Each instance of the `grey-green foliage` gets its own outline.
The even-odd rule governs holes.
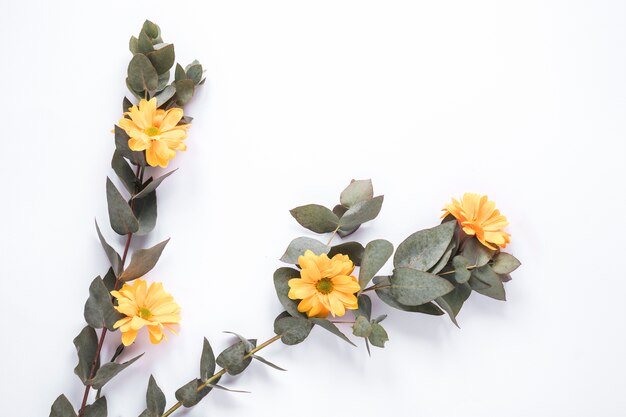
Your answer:
[[[283,267],[276,270],[273,276],[274,286],[279,300],[287,312],[294,317],[303,317],[304,315],[298,311],[297,307],[299,302],[297,300],[293,300],[288,297],[289,289],[288,281],[291,279],[300,277],[300,272],[294,268]]]
[[[76,417],[76,414],[71,404],[65,395],[61,394],[54,402],[52,406],[50,412],[49,417]]]
[[[200,364],[200,379],[204,382],[215,373],[216,366],[216,362],[213,350],[208,340],[204,338]]]
[[[283,312],[274,320],[274,331],[277,335],[281,335],[281,341],[287,345],[294,345],[303,342],[308,336],[313,326],[313,323],[302,317],[292,317],[288,312]]]
[[[101,366],[96,373],[94,377],[86,382],[86,384],[91,386],[96,389],[100,389],[114,377],[133,363],[140,358],[143,354],[137,356],[130,360],[120,364],[113,362],[109,362]]]
[[[175,169],[155,179],[151,178],[144,184],[140,192],[133,196],[134,199],[139,199],[144,198],[148,196],[157,189],[157,188],[162,182],[164,180],[178,170]]]
[[[108,211],[111,227],[115,232],[121,235],[125,235],[136,232],[139,228],[139,224],[133,213],[131,208],[128,203],[108,177],[107,178],[106,188],[107,194]]]
[[[290,264],[297,264],[299,256],[302,256],[308,250],[310,250],[317,255],[330,252],[330,247],[319,241],[308,237],[299,237],[291,241],[284,254],[280,259],[283,262]]]
[[[365,289],[370,281],[393,254],[393,245],[389,242],[383,239],[379,239],[370,242],[366,245],[359,273],[358,279],[361,290]]]
[[[497,300],[505,301],[506,297],[505,290],[502,281],[497,273],[495,273],[489,264],[473,270],[469,283],[475,291]],[[479,283],[484,284],[488,287],[479,284]]]
[[[105,397],[101,397],[97,399],[91,404],[86,406],[84,412],[83,417],[107,417],[107,402]]]
[[[139,417],[161,417],[164,412],[166,404],[166,399],[164,394],[160,388],[157,384],[155,379],[151,374],[149,381],[146,393],[146,408]]]
[[[326,233],[334,231],[339,225],[339,218],[329,209],[318,204],[309,204],[304,206],[300,206],[290,210],[291,215],[293,216],[300,225],[316,233]]]
[[[98,276],[91,282],[89,289],[89,296],[84,307],[84,316],[87,323],[94,328],[100,328],[105,327],[109,330],[114,330],[113,325],[124,316],[117,311],[113,306],[110,294],[102,279]]]
[[[144,151],[132,151],[128,145],[129,137],[123,129],[116,125],[114,126],[115,142],[116,150],[125,158],[135,165],[146,166],[147,164]]]
[[[122,273],[119,278],[122,281],[129,281],[141,277],[151,270],[157,263],[165,247],[169,241],[168,239],[150,248],[137,250],[133,253],[130,264]]]
[[[375,277],[373,282],[378,286],[382,287],[375,289],[376,293],[381,300],[382,301],[389,306],[402,311],[426,314],[438,316],[445,314],[437,306],[432,303],[426,303],[414,306],[402,304],[393,297],[391,291],[389,277]],[[360,298],[364,297],[362,294]]]
[[[97,221],[95,221],[96,228],[99,239],[102,246],[114,272],[116,276],[120,274],[122,270],[122,265],[120,256],[114,248],[109,245],[102,234],[98,225]]]
[[[120,151],[115,150],[111,162],[111,166],[114,171],[120,179],[126,189],[131,195],[135,193],[140,184],[138,179],[130,166]]]
[[[203,383],[200,379],[196,378],[187,383],[180,388],[175,392],[175,398],[182,403],[184,407],[193,407],[207,395],[211,391],[213,387],[208,386],[203,388],[199,391],[197,390]],[[220,378],[216,378],[214,382],[216,385]]]
[[[381,319],[369,321],[366,317],[361,315],[357,317],[353,326],[353,334],[358,337],[362,337],[366,339],[374,346],[383,348],[386,341],[389,341],[388,335],[384,328],[378,323],[383,320]]]
[[[355,180],[353,179],[346,189],[343,190],[340,195],[340,204],[348,208],[349,208],[363,201],[369,200],[373,198],[373,185],[371,179],[363,180]]]
[[[470,278],[471,274],[471,270],[468,268],[473,266],[470,261],[466,258],[460,255],[453,257],[452,266],[454,270],[453,276],[456,282],[460,284],[466,283]]]
[[[143,198],[135,200],[132,207],[135,216],[138,222],[139,226],[138,230],[135,233],[135,235],[142,236],[147,234],[153,230],[156,225],[157,217],[157,200],[156,191],[153,191]]]
[[[495,254],[497,252],[486,247],[485,247],[477,238],[473,237],[466,240],[463,244],[460,252],[464,257],[468,259],[472,266],[473,265],[479,267],[486,265],[492,258]]]
[[[357,266],[360,266],[361,264],[365,249],[361,243],[357,242],[345,242],[334,246],[330,248],[328,255],[331,259],[335,254],[341,254],[349,256],[350,260]]]
[[[92,366],[95,373],[98,369],[100,364],[99,357],[94,366],[94,359],[96,354],[98,343],[98,339],[95,331],[91,326],[86,326],[81,331],[78,336],[75,337],[73,341],[77,351],[79,361],[73,372],[80,378],[82,382],[86,384],[91,375]]]
[[[310,318],[309,320],[314,324],[318,325],[326,330],[331,333],[353,346],[356,346],[349,338],[338,329],[336,325],[328,320],[320,318]]]
[[[456,318],[464,303],[470,296],[472,290],[468,283],[464,283],[462,284],[456,285],[454,290],[436,299],[435,302],[447,313],[454,324],[459,327]]]
[[[453,237],[456,226],[456,222],[447,222],[433,228],[419,231],[411,235],[399,245],[394,256],[394,267],[399,268],[404,267],[422,271],[426,271],[435,266],[445,253]]]
[[[403,304],[417,306],[432,301],[446,294],[454,289],[454,286],[447,280],[439,276],[411,268],[402,267],[395,269],[393,274],[390,278],[391,288],[391,293],[396,300]]]
[[[499,252],[493,259],[493,263],[491,267],[495,273],[500,274],[508,274],[516,270],[522,263],[512,255],[507,253]]]
[[[241,340],[235,344],[222,351],[216,360],[216,363],[223,368],[231,375],[236,375],[244,371],[250,363],[252,359],[251,357],[244,357],[251,351],[250,346],[255,347],[256,345],[256,339],[247,339],[248,344]]]

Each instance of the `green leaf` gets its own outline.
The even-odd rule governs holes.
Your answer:
[[[157,39],[158,38],[160,34],[160,30],[159,26],[149,20],[145,20],[144,25],[143,23],[142,29],[149,37],[153,39]]]
[[[458,236],[459,228],[455,226],[455,232],[453,237],[449,244],[444,253],[438,262],[430,269],[427,271],[437,275],[441,271],[447,266],[449,261],[453,255],[456,251],[458,242]]]
[[[49,417],[76,417],[76,414],[71,404],[67,398],[62,394],[56,399],[51,407],[51,411],[50,412]]]
[[[489,265],[485,265],[485,266],[472,270],[472,279],[470,279],[470,284],[474,290],[484,295],[500,301],[506,301],[506,296],[504,287],[502,281],[496,272],[495,273]],[[489,286],[486,288],[477,285],[473,279],[475,279]]]
[[[329,321],[325,319],[317,318],[310,318],[309,320],[313,323],[318,325],[333,334],[337,336],[351,345],[356,347],[356,345],[344,334],[338,329],[336,325]]]
[[[415,306],[411,306],[400,303],[392,296],[391,288],[380,288],[375,290],[379,298],[386,304],[396,309],[403,311],[439,316],[445,314],[437,306],[432,303],[427,303]],[[388,277],[376,277],[374,280],[375,284],[390,285]]]
[[[168,239],[148,249],[138,249],[133,253],[130,264],[119,277],[120,280],[126,282],[141,277],[151,270],[157,263],[165,247],[169,241]]]
[[[353,334],[358,337],[362,337],[367,338],[372,331],[372,324],[365,316],[361,315],[356,318],[356,319],[353,325]]]
[[[471,264],[480,267],[485,265],[491,260],[495,253],[495,251],[485,247],[477,238],[473,237],[466,240],[463,245],[461,250],[461,254],[470,261]]]
[[[294,345],[303,342],[309,335],[313,325],[309,320],[301,317],[291,317],[288,312],[283,312],[274,320],[274,333],[282,335],[281,340],[285,345]]]
[[[324,233],[333,232],[338,226],[339,219],[332,211],[325,207],[317,204],[311,204],[303,206],[297,207],[289,211],[291,214],[301,226],[316,233]]]
[[[167,72],[174,64],[175,57],[174,46],[173,44],[168,44],[147,54],[148,58],[158,74],[163,74]]]
[[[146,54],[154,50],[153,46],[152,41],[148,34],[143,29],[138,36],[137,47],[135,54]]]
[[[133,197],[135,199],[139,199],[147,197],[151,192],[155,191],[162,182],[164,180],[175,172],[179,169],[177,168],[153,180],[146,184],[142,190]]]
[[[129,112],[132,107],[133,107],[133,103],[126,97],[124,97],[123,100],[123,104],[122,113],[124,113]]]
[[[239,342],[229,347],[219,354],[216,360],[217,364],[224,369],[231,375],[237,375],[245,370],[252,360],[251,357],[244,358],[249,352],[249,351],[246,345],[243,341],[239,341]],[[248,341],[252,346],[256,346],[256,339],[248,339]]]
[[[364,294],[360,294],[358,298],[358,309],[352,311],[355,317],[361,316],[365,316],[369,322],[371,319],[372,303],[370,297]]]
[[[135,175],[135,174],[120,152],[116,150],[113,155],[111,165],[114,171],[120,179],[127,190],[131,195],[135,193],[136,189],[139,185],[139,181]]]
[[[236,393],[250,393],[249,391],[237,390],[226,388],[226,387],[215,384],[208,384],[209,387]]]
[[[98,370],[94,378],[86,381],[86,385],[90,385],[96,390],[100,389],[108,382],[118,374],[140,358],[144,354],[141,354],[130,360],[121,364],[113,362],[109,362],[101,366]]]
[[[134,54],[138,53],[138,40],[135,36],[131,36],[130,40],[129,41],[129,50]]]
[[[161,107],[164,104],[174,96],[176,92],[174,85],[168,85],[158,94],[156,95],[157,101],[157,107]]]
[[[139,223],[139,228],[135,234],[135,235],[142,236],[147,234],[153,230],[156,224],[157,218],[157,200],[156,191],[153,191],[143,198],[134,201],[133,206],[133,212]]]
[[[380,239],[369,242],[365,248],[363,257],[359,273],[359,283],[361,290],[365,289],[371,280],[384,265],[393,253],[394,248],[392,244],[386,240]]]
[[[96,354],[98,343],[98,339],[95,330],[89,326],[85,326],[73,341],[77,351],[79,361],[73,372],[81,379],[81,380],[85,385],[89,378]],[[99,359],[97,359],[94,371],[98,370],[100,363]]]
[[[99,275],[92,282],[89,288],[89,297],[86,302],[84,308],[84,316],[87,323],[92,327],[98,329],[104,327],[111,331],[114,330],[113,325],[124,316],[114,309],[111,298],[111,295]]]
[[[343,238],[344,237],[348,236],[353,233],[357,230],[359,229],[360,225],[355,226],[355,227],[347,229],[339,229],[337,233]],[[333,213],[337,215],[340,219],[345,213],[348,209],[348,208],[342,205],[337,205],[332,209]]]
[[[499,252],[493,259],[493,263],[491,266],[494,272],[498,274],[508,274],[516,270],[521,264],[521,262],[511,255],[507,253]]]
[[[300,271],[287,267],[283,267],[276,270],[273,277],[275,288],[279,300],[287,312],[294,317],[303,317],[304,315],[298,311],[297,307],[299,303],[299,300],[293,300],[288,297],[289,289],[288,281],[293,278],[300,278]]]
[[[124,157],[130,160],[133,164],[143,166],[147,165],[145,158],[145,151],[133,151],[128,147],[128,143],[129,137],[123,129],[116,125],[114,126],[115,136],[115,140],[116,150]]]
[[[409,305],[420,305],[432,301],[453,290],[454,286],[447,280],[436,275],[410,268],[402,268],[395,269],[394,274],[390,277],[391,289],[391,293],[396,300],[402,304]]]
[[[175,99],[177,104],[181,106],[185,105],[190,101],[193,96],[194,92],[194,81],[187,79],[184,80],[176,81],[175,80],[174,84],[176,91]]]
[[[369,200],[373,199],[373,187],[371,179],[366,180],[352,180],[349,186],[341,193],[340,197],[340,201],[342,205],[348,208],[353,206],[358,203]]]
[[[456,223],[452,222],[447,222],[433,228],[419,231],[411,235],[398,246],[393,261],[396,268],[406,267],[422,271],[426,271],[433,267],[442,257],[447,249],[454,235]]]
[[[212,387],[205,387],[199,393],[197,390],[198,387],[204,383],[199,379],[194,379],[180,388],[175,392],[175,398],[183,404],[187,408],[195,406],[199,402],[212,390]],[[215,383],[217,383],[220,378],[216,378]]]
[[[252,358],[257,360],[262,363],[277,370],[284,371],[286,371],[287,370],[276,365],[264,358],[260,356],[256,355],[251,355]]]
[[[361,243],[357,242],[346,242],[332,247],[328,253],[328,256],[331,258],[337,254],[347,255],[354,264],[355,265],[360,267],[365,249]]]
[[[86,406],[84,412],[83,417],[107,417],[107,402],[105,397],[99,397],[93,404]]]
[[[315,239],[307,237],[299,237],[291,241],[291,242],[283,255],[280,259],[280,261],[291,264],[298,264],[298,258],[303,255],[307,250],[311,250],[314,254],[319,255],[330,252],[330,247]]]
[[[204,382],[215,373],[216,365],[215,357],[213,351],[209,342],[205,337],[204,339],[203,348],[201,356],[200,369],[200,379]]]
[[[468,283],[457,285],[454,290],[443,296],[436,299],[435,301],[448,315],[454,324],[459,327],[456,318],[464,303],[469,297],[472,291]]]
[[[376,323],[371,323],[371,331],[368,337],[369,342],[374,346],[384,348],[384,344],[389,340],[388,335],[384,328],[380,324]]]
[[[109,292],[114,290],[115,285],[117,280],[115,273],[114,273],[112,268],[109,268],[103,279],[103,282]]]
[[[103,236],[97,223],[97,221],[95,221],[96,228],[99,239],[102,246],[116,275],[118,275],[121,273],[122,265],[121,258],[119,254],[108,244]]]
[[[106,186],[109,217],[111,226],[115,232],[121,235],[125,235],[136,232],[139,228],[139,224],[127,202],[107,176],[107,181]]]
[[[378,196],[373,199],[357,203],[348,209],[339,221],[342,230],[347,230],[361,225],[376,218],[381,210],[384,199],[384,196]]]
[[[187,78],[190,79],[197,85],[202,81],[203,71],[202,65],[198,64],[196,64],[188,67],[186,74]]]
[[[180,64],[176,64],[175,73],[175,81],[179,81],[187,79],[187,77],[185,71],[181,65]]]
[[[454,269],[454,273],[453,276],[456,282],[460,284],[466,283],[471,277],[471,272],[467,267],[472,266],[471,262],[466,258],[460,255],[454,257],[452,261],[452,265]]]
[[[139,92],[144,91],[153,92],[157,90],[158,84],[158,75],[156,70],[148,58],[140,52],[139,54],[134,55],[129,64],[127,81],[132,90]],[[141,44],[141,36],[139,40]]]
[[[166,404],[166,399],[164,394],[160,388],[157,384],[155,379],[151,374],[149,381],[146,394],[146,400],[147,410],[150,414],[149,413],[150,417],[160,417],[164,412]]]

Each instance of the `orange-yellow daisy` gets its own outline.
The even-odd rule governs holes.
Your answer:
[[[488,196],[482,196],[478,194],[469,193],[465,193],[460,202],[452,198],[452,203],[445,206],[442,218],[451,213],[458,220],[465,233],[472,236],[475,235],[480,242],[487,247],[495,250],[497,246],[504,248],[510,241],[510,234],[501,230],[509,224],[506,218],[496,208],[495,202],[488,200]]]
[[[298,306],[298,311],[307,313],[308,317],[327,317],[329,312],[334,316],[344,316],[346,309],[358,309],[358,301],[354,294],[360,290],[358,280],[351,274],[354,269],[354,265],[347,255],[337,254],[331,260],[326,254],[316,255],[308,249],[304,255],[299,257],[298,262],[302,269],[300,277],[291,279],[287,282],[290,288],[288,295],[290,299],[301,300]]]
[[[186,151],[186,146],[182,141],[187,138],[187,131],[189,124],[178,124],[183,116],[183,110],[179,108],[172,108],[167,110],[157,109],[157,100],[154,98],[148,101],[142,98],[138,106],[132,106],[124,115],[131,118],[123,117],[119,122],[119,126],[129,135],[128,147],[134,151],[146,151],[146,161],[151,166],[167,167],[170,160],[176,156],[176,151]]]
[[[166,328],[175,333],[171,326],[180,322],[180,307],[174,301],[172,296],[164,291],[161,283],[153,283],[148,286],[145,280],[137,279],[130,284],[126,284],[118,291],[110,292],[117,300],[118,304],[115,309],[126,316],[115,323],[114,328],[119,328],[122,333],[122,343],[126,346],[131,345],[135,340],[139,330],[145,326],[148,330],[151,343],[156,344],[167,338],[162,329]]]

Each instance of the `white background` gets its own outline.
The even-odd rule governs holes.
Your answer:
[[[120,249],[123,241],[108,228],[104,186],[114,145],[110,127],[120,118],[130,35],[137,34],[145,17],[157,22],[184,65],[197,57],[205,66],[207,82],[186,110],[195,118],[188,141],[189,149],[171,164],[181,169],[159,188],[159,224],[149,238],[133,240],[133,249],[173,237],[149,280],[162,281],[183,308],[181,334],[158,346],[149,345],[145,334],[124,355],[147,354],[105,387],[110,416],[137,416],[144,407],[145,387],[152,372],[172,405],[174,390],[196,376],[203,336],[208,336],[217,352],[235,341],[224,329],[265,340],[272,336],[272,320],[281,310],[270,279],[289,240],[306,233],[289,215],[288,208],[314,202],[332,206],[351,178],[373,178],[376,193],[386,195],[382,215],[352,236],[363,242],[383,237],[397,244],[413,231],[435,225],[443,204],[467,191],[489,194],[510,221],[511,251],[524,263],[507,286],[509,302],[503,303],[473,294],[460,315],[460,331],[445,317],[411,315],[376,304],[375,311],[390,314],[385,324],[391,339],[385,349],[375,349],[370,360],[363,346],[356,349],[318,328],[305,343],[294,347],[273,345],[262,354],[290,371],[283,374],[255,362],[243,376],[223,378],[222,384],[253,394],[213,393],[185,416],[399,415],[438,416],[626,416],[624,296],[626,281],[623,265],[626,85],[626,3],[619,1],[254,1],[2,2],[0,20],[2,97],[1,230],[2,340],[0,344],[0,402],[3,416],[47,416],[52,402],[62,392],[77,405],[83,390],[73,371],[76,361],[72,340],[83,325],[82,312],[89,282],[108,268],[92,223],[97,217],[108,239]],[[105,358],[117,343],[118,333],[108,336]]]

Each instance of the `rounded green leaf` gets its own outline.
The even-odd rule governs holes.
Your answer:
[[[137,92],[146,91],[152,92],[157,90],[158,84],[158,75],[156,70],[147,56],[140,53],[135,55],[134,55],[129,64],[127,81],[132,90]]]
[[[349,186],[341,193],[340,197],[340,201],[343,206],[349,208],[358,203],[364,201],[369,200],[373,198],[373,187],[371,179],[365,180],[352,180]]]
[[[453,290],[454,286],[447,280],[436,275],[410,268],[397,268],[394,273],[390,278],[391,288],[391,292],[394,298],[402,304],[414,306],[424,304],[444,295]]]
[[[507,253],[499,252],[493,259],[493,263],[491,266],[494,272],[498,274],[508,274],[516,270],[522,263],[512,255]]]
[[[394,266],[397,268],[405,267],[422,271],[426,271],[433,267],[442,257],[446,251],[453,237],[456,226],[456,222],[447,222],[433,228],[419,231],[411,235],[400,244],[397,249],[394,258]]]
[[[370,281],[384,265],[393,253],[393,245],[386,240],[378,239],[368,243],[365,249],[359,273],[359,283],[361,290],[365,289]]]
[[[291,215],[295,218],[298,223],[304,227],[316,233],[327,233],[332,232],[339,226],[339,218],[329,209],[323,206],[316,204],[308,204],[310,205],[301,206],[290,210]]]
[[[292,268],[283,267],[276,270],[273,277],[275,288],[279,300],[287,312],[294,317],[303,317],[303,314],[299,312],[297,308],[299,301],[290,299],[288,295],[290,288],[288,284],[288,281],[293,278],[300,278],[300,272]]]

